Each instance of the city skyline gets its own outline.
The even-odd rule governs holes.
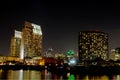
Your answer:
[[[12,2],[12,1],[1,2],[1,4],[6,5],[5,7],[1,5],[0,10],[1,8],[0,19],[0,28],[1,26],[0,35],[1,35],[0,42],[0,54],[3,55],[9,55],[10,51],[10,39],[14,31],[14,30],[18,30],[18,31],[22,29],[24,21],[27,21],[40,25],[42,29],[43,33],[43,51],[45,51],[49,48],[53,48],[53,50],[62,52],[66,52],[68,50],[73,49],[76,53],[78,50],[78,35],[80,31],[87,30],[99,30],[104,32],[109,33],[109,49],[120,47],[120,44],[119,39],[120,41],[119,35],[120,27],[119,29],[120,23],[120,15],[119,9],[120,7],[118,3],[116,2],[109,2],[111,3],[103,2],[99,2],[85,1],[87,2],[82,1],[78,2],[66,1],[67,2],[60,0],[62,1],[54,1],[54,0],[50,2],[44,0],[38,1],[40,0],[18,1],[20,0]]]

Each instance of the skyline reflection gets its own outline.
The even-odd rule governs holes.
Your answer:
[[[31,70],[21,70],[23,69],[19,70],[2,70],[1,68],[0,73],[0,79],[14,80],[18,79],[16,80],[42,80],[40,79],[49,80],[53,79],[56,80],[66,80],[64,79],[71,80],[120,80],[120,75],[86,75],[76,74],[72,74],[66,75],[66,78],[65,76],[52,73],[46,70],[41,71]]]

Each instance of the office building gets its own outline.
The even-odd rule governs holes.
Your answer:
[[[21,37],[21,32],[20,31],[16,31],[15,29],[14,35],[11,39],[11,43],[10,47],[11,45],[10,50],[10,56],[16,57],[20,57],[20,51],[21,41],[22,35]]]
[[[16,37],[13,37],[11,40],[11,55],[13,55],[17,57],[19,57],[13,54],[15,54],[20,55],[18,56],[22,59],[28,57],[34,57],[41,56],[42,50],[42,33],[41,26],[36,24],[25,21],[25,22],[22,29],[21,34],[19,31],[19,37],[17,37],[17,38],[17,42],[19,38],[20,43],[19,41],[19,47],[14,47],[18,44],[15,42],[16,38]],[[16,54],[16,49],[18,51]],[[17,33],[18,35],[18,32]]]
[[[22,30],[22,41],[21,54],[25,53],[24,54],[24,57],[30,57],[37,56],[41,56],[42,48],[42,34],[41,27],[40,26],[33,23],[27,22],[25,22],[24,28]]]
[[[79,58],[81,61],[88,60],[93,60],[97,58],[101,58],[105,60],[106,60],[108,56],[108,34],[103,32],[97,31],[82,31],[80,32],[79,33],[79,41],[78,45],[79,43],[78,47],[79,51],[78,50],[79,54]]]

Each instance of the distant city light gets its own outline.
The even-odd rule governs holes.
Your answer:
[[[73,50],[69,50],[67,53],[67,55],[73,55],[74,53],[74,51]]]
[[[71,66],[73,66],[77,64],[77,60],[75,58],[71,58],[73,59],[70,59],[68,64]]]

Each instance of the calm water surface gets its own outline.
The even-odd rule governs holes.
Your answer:
[[[46,70],[41,71],[31,70],[2,70],[1,68],[0,73],[0,80],[120,80],[120,75],[108,75],[110,76],[106,75],[100,75],[102,76],[98,75],[96,76],[94,75],[90,76],[92,75],[87,75],[73,74],[68,73],[65,75],[64,75],[60,74],[62,75],[54,74]]]

